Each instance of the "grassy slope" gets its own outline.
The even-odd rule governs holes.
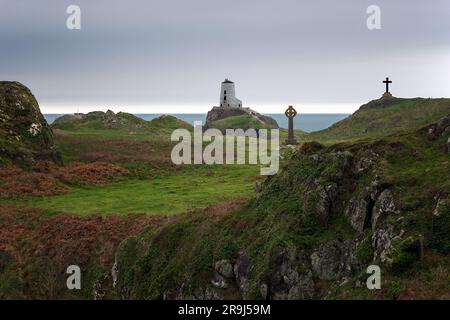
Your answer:
[[[234,128],[237,128],[245,130],[252,128],[257,129],[272,128],[272,126],[261,123],[251,116],[247,114],[233,116],[218,120],[213,122],[210,126],[222,130]]]
[[[165,215],[184,212],[191,209],[204,207],[216,203],[225,201],[235,197],[249,197],[252,193],[254,180],[258,173],[258,168],[254,166],[187,166],[180,170],[166,175],[159,175],[151,179],[131,180],[100,186],[78,187],[71,187],[68,193],[61,195],[46,197],[30,197],[11,202],[13,203],[35,208],[41,208],[50,214],[63,213],[69,213],[82,215],[115,213],[120,214],[136,213],[155,214],[161,214]]]
[[[375,100],[363,106],[351,116],[331,126],[330,128],[309,134],[305,139],[309,141],[314,140],[330,144],[343,141],[354,141],[360,139],[376,139],[390,134],[414,130],[433,122],[437,121],[441,118],[450,114],[450,99],[424,99],[420,98],[410,99],[394,99],[383,100]]]
[[[20,204],[35,208],[43,208],[48,214],[71,213],[80,215],[117,213],[122,214],[132,213],[161,214],[179,213],[194,208],[199,208],[235,197],[249,197],[253,190],[254,179],[259,175],[259,166],[252,165],[218,166],[209,166],[187,165],[180,169],[175,167],[170,160],[170,155],[173,144],[169,140],[170,133],[177,128],[192,129],[187,124],[171,116],[164,116],[148,122],[132,117],[130,124],[116,128],[105,128],[103,120],[95,118],[89,121],[60,123],[55,130],[56,142],[66,163],[102,161],[114,163],[126,168],[130,173],[127,180],[102,186],[69,186],[69,191],[61,195],[42,197],[30,197],[0,202]],[[144,128],[130,132],[136,122],[140,125],[145,124]]]

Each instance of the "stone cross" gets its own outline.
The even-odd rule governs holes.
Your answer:
[[[294,106],[289,106],[287,110],[286,109],[285,114],[288,119],[288,137],[286,141],[284,142],[287,144],[297,144],[297,142],[294,136],[294,129],[293,120],[296,115],[297,115],[297,111],[292,107]]]

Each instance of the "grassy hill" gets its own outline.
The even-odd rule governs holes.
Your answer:
[[[385,99],[374,100],[362,106],[354,114],[324,130],[309,134],[305,139],[310,141],[313,140],[329,143],[370,138],[375,139],[388,135],[411,131],[424,126],[450,114],[450,99],[430,99],[416,98],[412,99],[391,98]]]
[[[86,136],[95,137],[103,139],[117,139],[124,138],[136,140],[155,139],[159,140],[168,139],[172,131],[178,128],[192,129],[191,125],[173,116],[163,115],[150,121],[146,121],[129,113],[120,112],[116,114],[111,111],[104,112],[96,111],[87,114],[77,115],[65,115],[55,120],[51,127],[57,132],[79,136]]]
[[[252,128],[255,129],[265,129],[278,128],[277,122],[273,123],[270,122],[266,123],[261,123],[255,118],[247,114],[243,114],[241,115],[233,116],[218,120],[215,121],[210,124],[210,127],[216,128],[224,132],[226,128],[227,129],[233,129],[237,128],[245,130]]]

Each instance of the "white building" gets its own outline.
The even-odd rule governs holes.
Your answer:
[[[220,106],[222,107],[237,108],[241,108],[242,106],[242,101],[236,98],[235,93],[235,87],[234,82],[231,81],[227,79],[226,79],[222,82],[221,86],[220,101]]]

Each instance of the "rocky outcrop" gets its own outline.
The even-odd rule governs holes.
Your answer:
[[[445,136],[450,135],[450,115],[448,115],[437,122],[426,127],[429,137],[433,138],[437,138],[441,136]]]
[[[353,252],[354,250],[352,241],[348,240],[344,241],[332,240],[321,245],[311,254],[311,265],[314,272],[320,280],[336,280],[346,276],[352,276],[355,272],[360,270],[360,264]]]
[[[376,230],[388,216],[393,215],[399,215],[400,212],[396,209],[396,204],[395,206],[394,198],[392,193],[389,189],[385,189],[378,197],[373,208],[371,223],[372,230]]]
[[[336,199],[338,191],[338,187],[336,183],[331,182],[323,185],[318,180],[314,180],[309,183],[307,187],[307,191],[304,195],[300,200],[305,211],[310,213],[323,227],[327,226],[331,214],[333,203]]]
[[[376,180],[368,186],[364,188],[362,192],[358,195],[350,199],[347,208],[346,213],[350,220],[350,223],[354,230],[359,233],[363,232],[366,229],[371,227],[372,219],[372,212],[379,190],[379,186]]]
[[[389,189],[382,190],[379,184],[376,180],[367,186],[359,196],[350,199],[347,209],[347,213],[351,226],[363,238],[366,231],[372,231],[371,242],[373,253],[373,261],[381,263],[389,267],[394,263],[391,253],[394,239],[401,239],[404,233],[401,228],[396,227],[392,222],[388,222],[388,217],[399,217],[400,213],[395,204],[394,196]]]
[[[0,162],[11,161],[17,161],[32,162],[36,160],[52,160],[56,162],[61,162],[60,156],[55,146],[52,131],[41,113],[38,103],[29,89],[20,83],[16,82],[0,82]]]
[[[294,247],[276,247],[273,251],[271,258],[271,273],[265,283],[261,284],[260,289],[261,295],[264,299],[285,300],[313,299],[315,292],[313,277],[308,258],[305,252]]]
[[[251,264],[250,260],[245,253],[241,252],[233,268],[235,276],[236,282],[242,294],[242,298],[245,300],[248,299],[250,281],[249,280],[249,273]]]
[[[230,127],[226,128],[217,127],[221,130],[224,129],[241,129],[246,130],[253,127],[264,128],[278,128],[277,122],[272,118],[261,114],[249,108],[240,108],[218,107],[213,107],[207,114],[206,123],[204,127],[205,130],[211,128],[216,128],[217,124],[214,122],[221,120],[238,116],[248,116],[247,123],[238,122],[238,126],[235,126],[231,123]]]
[[[428,126],[425,128],[427,132],[428,136],[430,140],[435,140],[441,137],[445,138],[445,148],[446,152],[450,154],[450,115],[448,115],[437,122]]]
[[[213,285],[219,288],[227,288],[228,286],[228,282],[234,280],[234,275],[233,266],[230,260],[222,259],[224,260],[217,261],[214,266],[214,276],[212,281],[211,281]]]

